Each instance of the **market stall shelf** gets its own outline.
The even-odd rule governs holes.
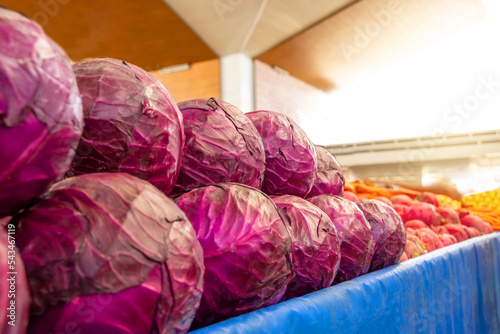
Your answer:
[[[500,333],[500,237],[500,232],[471,239],[404,262],[310,294],[194,331],[193,334],[237,333],[377,333]]]

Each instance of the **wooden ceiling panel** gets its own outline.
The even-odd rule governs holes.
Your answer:
[[[325,91],[352,83],[359,77],[375,71],[430,44],[486,17],[482,0],[259,0],[254,1],[232,0],[141,0],[0,0],[0,5],[22,12],[42,24],[47,33],[66,50],[74,61],[89,57],[111,57],[124,59],[149,71],[183,63],[194,63],[237,52],[245,53],[267,63],[284,69],[294,76]],[[336,14],[330,15],[348,4],[352,4]],[[326,18],[307,30],[314,22]]]
[[[164,73],[161,71],[156,71],[150,72],[155,76],[167,87],[175,101],[178,103],[182,101],[193,99],[214,97],[217,98],[221,98],[220,67],[220,63],[219,59],[214,59],[192,64],[189,69],[171,73]]]
[[[309,29],[258,57],[259,60],[286,70],[291,74],[325,91],[330,91],[336,87],[348,85],[358,78],[375,71],[397,60],[429,45],[486,17],[486,12],[481,0],[426,0],[422,1],[410,0],[364,0],[355,3],[338,13],[333,15]]]
[[[258,56],[274,47],[278,44],[299,33],[357,0],[268,0],[267,4],[257,25],[245,48],[245,53],[252,57]]]
[[[164,0],[219,56],[223,56],[240,52],[252,57],[259,55],[287,39],[306,29],[322,19],[337,11],[341,8],[357,0],[254,0],[250,1],[236,0]]]
[[[76,61],[90,57],[110,57],[123,59],[150,71],[182,63],[191,63],[216,58],[216,54],[161,0],[108,0],[104,1],[92,0],[0,0],[0,4],[10,9],[22,12],[42,25],[46,32],[50,36],[65,49],[72,60]]]

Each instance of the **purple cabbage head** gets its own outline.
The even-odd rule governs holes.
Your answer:
[[[295,122],[285,115],[275,112],[262,110],[251,112],[246,114],[255,126],[260,134],[263,140],[266,157],[266,168],[262,190],[266,193],[272,195],[281,195],[286,194],[295,195],[299,197],[305,197],[310,191],[316,177],[317,165],[317,159],[314,145],[310,141],[306,134]]]
[[[371,199],[364,199],[355,203],[361,210],[370,224],[373,233],[375,244],[374,253],[370,267],[370,271],[378,270],[398,263],[401,256],[404,251],[406,243],[406,235],[404,223],[398,213],[388,205],[380,201]]]
[[[31,309],[33,318],[28,332],[35,333],[65,332],[69,326],[84,333],[187,333],[201,300],[204,268],[202,248],[196,238],[195,232],[187,218],[174,202],[149,183],[125,173],[95,173],[70,178],[55,184],[50,189],[36,205],[12,219],[17,225],[17,244],[24,262],[32,297]]]
[[[336,228],[341,245],[340,244],[341,259],[339,269],[334,281],[338,283],[366,274],[368,272],[374,251],[375,242],[369,223],[364,216],[361,210],[351,201],[335,195],[319,195],[309,199],[313,204],[317,206],[329,216]]]
[[[125,172],[150,182],[168,196],[172,191],[178,176],[184,143],[182,116],[175,102],[166,88],[151,74],[136,66],[117,59],[104,58],[84,60],[72,65],[82,97],[85,126],[82,139],[79,144],[69,175],[78,175],[97,172]]]
[[[274,202],[259,190],[243,185],[227,183],[201,187],[184,194],[176,199],[177,204],[185,213],[192,223],[203,249],[206,267],[203,296],[196,319],[196,327],[205,325],[276,303],[281,299],[289,282],[293,275],[290,256],[291,248],[290,235]]]
[[[177,104],[183,116],[184,130],[186,137],[186,142],[180,172],[174,193],[181,193],[203,185],[227,182],[234,182],[248,185],[260,189],[264,177],[265,165],[265,153],[260,135],[247,116],[234,106],[218,99],[211,98],[185,101]]]
[[[295,276],[288,285],[284,299],[291,299],[330,286],[333,282],[340,264],[340,244],[336,229],[331,220],[324,212],[307,200],[291,195],[282,195],[271,197],[279,209],[284,220],[288,224],[292,245],[292,259]]]
[[[342,168],[334,156],[325,148],[315,144],[316,155],[317,154],[318,166],[316,178],[310,191],[307,196],[308,198],[324,194],[342,196],[344,190],[345,180]]]
[[[65,333],[69,332],[76,333],[96,334],[105,333],[148,333],[154,322],[158,302],[161,298],[163,289],[161,265],[157,265],[151,272],[146,281],[136,286],[114,293],[102,293],[79,296],[75,296],[69,303],[59,304],[49,308],[43,315],[31,317],[29,325],[29,334]],[[123,321],[133,316],[133,320]],[[171,330],[172,334],[180,331]],[[126,328],[121,327],[126,324]]]
[[[65,53],[47,36],[39,25],[18,13],[0,7],[0,162],[0,217],[14,214],[33,200],[37,198],[67,172],[74,155],[83,130],[82,104],[70,62]]]
[[[5,223],[5,229],[0,229],[0,333],[7,334],[22,334],[26,333],[28,324],[30,303],[30,295],[23,262],[20,255],[15,249],[16,228],[12,223]],[[9,274],[14,271],[17,274]]]

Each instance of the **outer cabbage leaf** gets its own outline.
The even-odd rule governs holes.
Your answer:
[[[39,25],[18,13],[0,8],[0,170],[0,217],[14,214],[37,198],[66,173],[75,154],[75,150],[82,133],[83,125],[81,100],[69,59],[63,51],[47,36]]]
[[[324,212],[307,200],[291,195],[272,196],[289,228],[292,243],[293,267],[295,276],[288,285],[284,299],[289,299],[309,293],[330,286],[336,276],[340,262],[340,244],[336,229],[331,220]]]
[[[325,148],[315,144],[318,165],[316,177],[311,190],[306,197],[312,197],[323,194],[343,196],[345,181],[342,168],[334,156]]]
[[[319,195],[309,199],[313,204],[317,206],[329,216],[337,230],[340,241],[341,260],[338,272],[334,281],[338,283],[344,281],[366,274],[369,270],[374,250],[375,243],[370,224],[366,219],[361,211],[353,202],[338,196],[332,195]]]
[[[71,302],[57,305],[48,309],[43,315],[31,317],[29,325],[29,333],[33,334],[56,333],[64,333],[69,332],[91,334],[111,333],[116,334],[149,333],[145,331],[155,322],[156,307],[162,295],[162,279],[161,266],[157,265],[151,272],[147,280],[141,284],[115,293],[102,293],[74,297]],[[124,319],[133,318],[133,321],[124,322]]]
[[[308,194],[312,187],[316,177],[317,165],[317,160],[315,148],[305,133],[295,122],[285,115],[275,112],[262,110],[251,112],[246,114],[250,119],[257,129],[262,138],[266,155],[266,169],[262,189],[266,194],[275,195],[289,194],[304,197]]]
[[[205,325],[276,303],[281,299],[293,274],[290,256],[291,248],[290,235],[274,202],[262,192],[252,187],[237,184],[225,183],[197,188],[178,197],[176,201],[192,223],[204,251],[205,267],[206,267],[203,296],[196,319],[196,327]]]
[[[211,98],[185,101],[177,104],[183,115],[184,130],[186,137],[186,142],[179,176],[174,193],[182,193],[203,185],[227,182],[235,182],[248,185],[260,189],[264,177],[265,165],[265,155],[261,137],[247,116],[234,106],[218,99]]]
[[[399,214],[392,208],[388,205],[377,200],[366,199],[355,202],[361,210],[370,224],[373,233],[375,244],[374,252],[369,271],[373,271],[397,264],[405,250],[406,238],[405,226]]]
[[[76,157],[71,166],[70,176],[98,172],[125,172],[150,182],[168,196],[173,189],[179,173],[182,152],[185,139],[183,130],[182,115],[167,89],[151,74],[136,66],[117,59],[103,58],[84,60],[73,65],[82,98],[85,125],[82,139],[79,144]]]
[[[22,259],[19,253],[14,250],[16,233],[14,225],[7,223],[6,225],[8,233],[0,228],[0,332],[4,334],[25,334],[28,324],[30,300],[29,288]]]
[[[203,253],[190,222],[174,202],[149,183],[124,173],[96,173],[69,178],[54,185],[34,207],[13,218],[18,227],[17,243],[24,261],[32,295],[31,314],[42,315],[42,322],[51,318],[54,312],[61,313],[64,319],[72,318],[75,323],[85,326],[76,307],[64,303],[88,303],[87,295],[120,293],[120,297],[112,297],[116,302],[106,306],[101,312],[99,319],[117,319],[106,324],[108,332],[121,332],[128,327],[135,328],[138,317],[151,319],[139,332],[184,333],[188,330],[201,298],[204,268],[203,263]],[[137,291],[149,289],[147,279],[154,279],[162,288],[150,288],[155,296],[137,300]],[[131,314],[121,311],[126,305],[121,301],[128,300],[141,304],[140,314]],[[101,328],[97,322],[95,331]],[[154,309],[154,318],[149,317]],[[63,324],[54,324],[56,329]],[[159,268],[152,278],[155,268]],[[55,311],[51,307],[58,307]]]

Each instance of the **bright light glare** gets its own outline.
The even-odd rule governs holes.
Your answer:
[[[353,85],[333,92],[311,121],[310,129],[305,129],[314,142],[325,145],[435,135],[439,133],[462,133],[500,129],[500,44],[497,39],[500,34],[500,0],[484,0],[488,13],[488,18],[418,52],[357,82]]]
[[[492,19],[496,19],[500,18],[500,2],[497,0],[483,0],[483,3],[487,11],[488,15],[488,17]]]
[[[500,188],[500,169],[488,167],[481,168],[476,165],[472,166],[469,170],[463,171],[460,173],[454,173],[453,177],[450,178],[450,181],[457,186],[457,190],[464,195],[494,190]]]

